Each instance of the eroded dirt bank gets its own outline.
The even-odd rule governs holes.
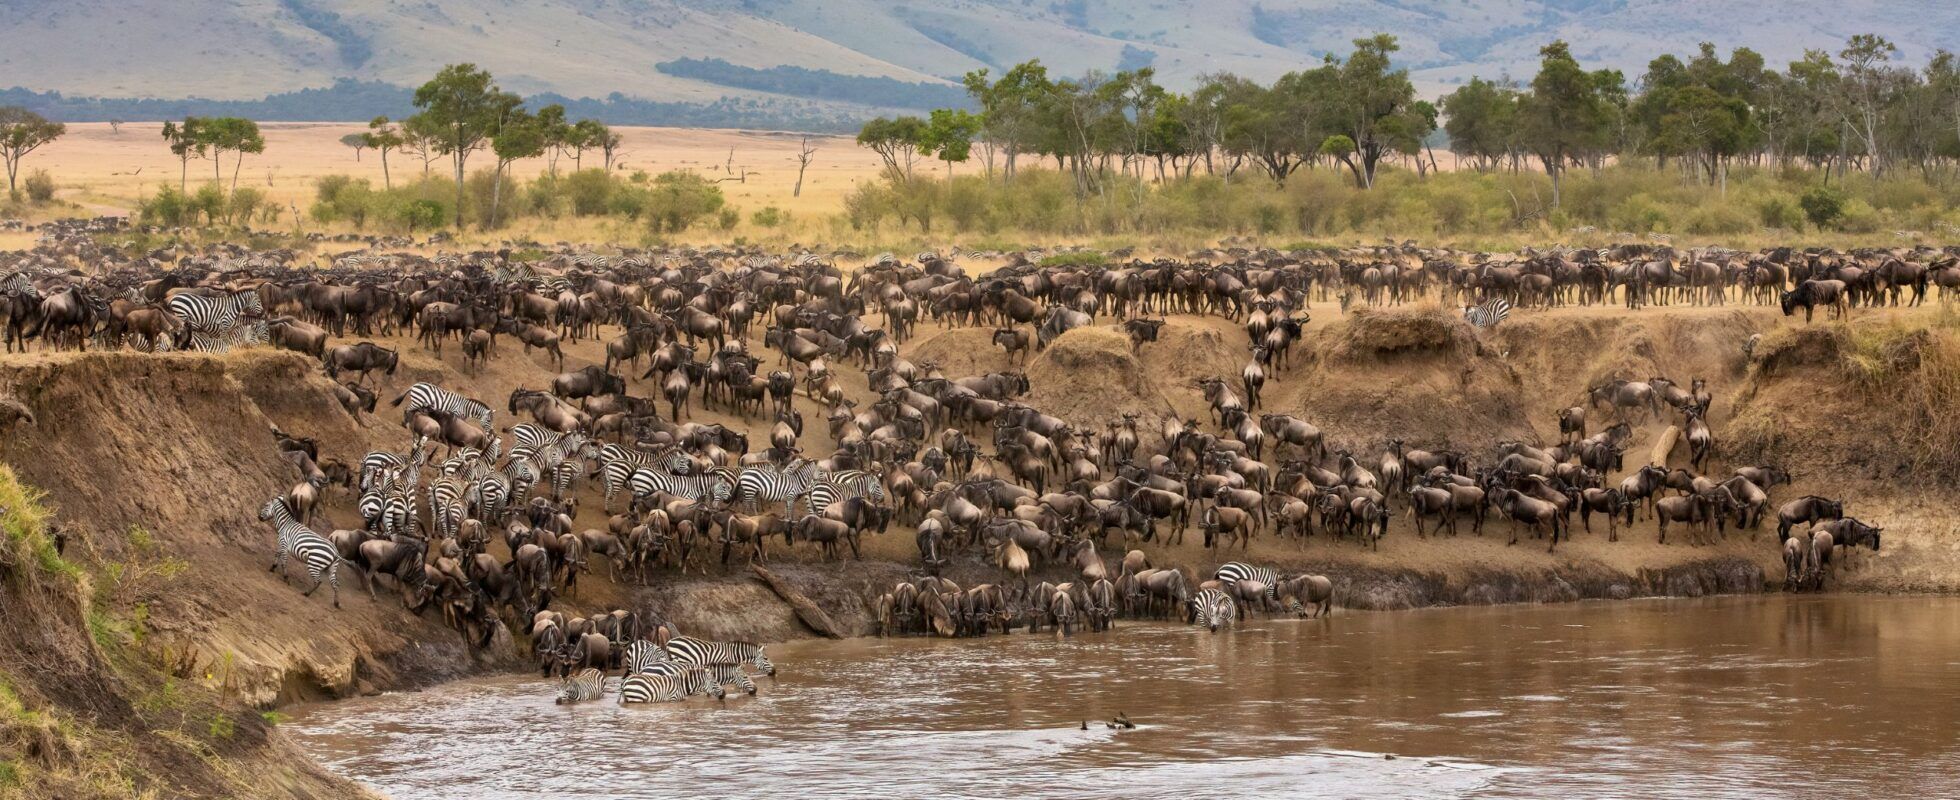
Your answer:
[[[0,431],[0,459],[44,496],[73,572],[37,563],[29,539],[8,568],[7,606],[25,621],[0,638],[0,664],[12,698],[0,712],[58,722],[7,728],[32,775],[70,775],[71,796],[129,796],[131,787],[164,795],[341,797],[358,791],[301,760],[257,711],[289,701],[409,687],[524,662],[509,639],[473,655],[451,629],[406,613],[388,588],[371,601],[351,571],[343,573],[341,610],[332,609],[326,588],[309,598],[268,571],[274,536],[255,516],[259,505],[294,482],[290,468],[276,456],[270,425],[320,441],[323,455],[356,462],[367,449],[401,449],[407,437],[388,419],[355,420],[330,401],[315,363],[298,355],[258,351],[225,356],[109,354],[0,356],[0,387],[35,411],[39,423]],[[1775,461],[1798,474],[1779,499],[1811,492],[1851,497],[1853,514],[1888,525],[1884,551],[1858,551],[1838,574],[1838,589],[1952,591],[1960,586],[1960,537],[1938,497],[1953,475],[1899,438],[1943,419],[1916,415],[1913,397],[1846,378],[1866,349],[1893,354],[1872,380],[1920,380],[1943,365],[1944,339],[1872,346],[1867,327],[1787,330],[1771,309],[1662,309],[1630,315],[1576,309],[1525,315],[1482,340],[1434,309],[1341,316],[1320,308],[1287,373],[1268,386],[1265,411],[1296,414],[1325,428],[1332,445],[1375,455],[1387,438],[1475,451],[1507,439],[1549,443],[1557,434],[1552,411],[1581,401],[1585,387],[1611,377],[1706,377],[1717,398],[1712,421],[1726,445],[1715,469]],[[1647,520],[1608,543],[1603,532],[1582,533],[1550,555],[1530,539],[1507,547],[1505,523],[1494,519],[1483,535],[1420,539],[1399,515],[1378,553],[1319,536],[1303,544],[1259,539],[1246,554],[1208,554],[1194,531],[1181,546],[1144,545],[1153,560],[1203,572],[1231,557],[1334,577],[1340,606],[1366,609],[1761,591],[1781,577],[1772,532],[1734,532],[1716,545],[1658,544]],[[1197,377],[1233,374],[1244,359],[1244,332],[1225,319],[1173,318],[1161,341],[1136,354],[1103,326],[1069,333],[1025,367],[1036,386],[1029,402],[1088,429],[1112,411],[1205,419]],[[613,584],[601,559],[563,606],[580,612],[632,606],[658,612],[693,634],[772,641],[811,635],[790,607],[741,567],[709,563],[706,574],[661,575],[648,587]],[[822,608],[846,635],[873,632],[867,599],[910,575],[917,560],[909,529],[867,538],[865,560],[824,564],[807,549],[770,543],[770,569]],[[433,380],[490,399],[545,382],[555,369],[513,347],[481,374],[463,374],[453,351],[440,358],[407,346],[382,402],[416,380]],[[982,331],[927,328],[903,350],[961,376],[1010,366]],[[137,748],[134,772],[103,767],[34,731],[64,724]],[[1001,580],[1000,571],[964,556],[947,573],[963,583]],[[321,529],[352,523],[351,497],[331,496]],[[1627,460],[1638,462],[1664,424],[1642,421]],[[591,342],[568,347],[568,369],[600,360]],[[589,492],[579,527],[603,527],[596,494]],[[1030,580],[1071,578],[1065,564],[1038,565]],[[278,779],[249,785],[239,779],[270,762]],[[848,391],[863,393],[861,372],[841,366]],[[1750,359],[1742,350],[1752,334],[1768,331]],[[697,409],[700,421],[743,422]]]

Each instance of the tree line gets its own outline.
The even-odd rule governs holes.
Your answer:
[[[1672,163],[1713,184],[1724,184],[1731,164],[1805,165],[1827,173],[1863,170],[1877,176],[1905,167],[1930,177],[1960,164],[1960,57],[1941,50],[1920,68],[1900,63],[1897,47],[1877,35],[1854,35],[1836,55],[1815,49],[1778,72],[1750,48],[1735,48],[1724,61],[1711,43],[1686,60],[1670,54],[1656,57],[1636,81],[1613,69],[1586,69],[1562,40],[1543,46],[1537,73],[1526,83],[1477,77],[1432,103],[1418,97],[1406,69],[1393,66],[1396,37],[1384,34],[1354,41],[1353,52],[1265,84],[1224,72],[1207,76],[1185,94],[1158,85],[1150,67],[1058,80],[1036,59],[994,76],[984,69],[966,74],[963,83],[979,110],[939,109],[929,115],[874,119],[861,127],[857,142],[880,155],[889,176],[909,180],[918,161],[965,162],[977,154],[989,175],[1013,176],[1022,157],[1052,159],[1084,195],[1106,191],[1110,175],[1155,179],[1254,172],[1282,184],[1299,169],[1321,167],[1341,170],[1359,188],[1373,188],[1381,165],[1397,161],[1424,175],[1438,166],[1431,144],[1439,132],[1459,161],[1479,170],[1537,168],[1550,176],[1555,208],[1567,169],[1600,167],[1610,160],[1650,159],[1663,168]]]

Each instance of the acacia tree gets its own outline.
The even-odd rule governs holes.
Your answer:
[[[530,120],[542,138],[543,152],[547,157],[547,173],[556,176],[556,164],[559,157],[571,149],[574,132],[572,124],[567,120],[564,107],[559,104],[550,104],[539,109]]]
[[[356,154],[357,164],[360,160],[362,151],[369,147],[369,133],[351,133],[343,136],[339,139],[340,143],[352,149]]]
[[[512,108],[501,120],[497,131],[491,139],[491,148],[496,160],[492,184],[492,201],[490,213],[485,223],[485,229],[498,225],[502,180],[510,164],[519,159],[538,157],[546,151],[549,141],[544,122],[520,108]]]
[[[470,155],[487,144],[498,132],[505,117],[521,104],[521,99],[500,89],[487,72],[467,63],[446,66],[431,80],[416,90],[413,100],[420,112],[410,121],[429,135],[434,152],[451,158],[456,186],[455,227],[463,227],[463,204],[465,196],[465,167]]]
[[[1379,34],[1371,38],[1354,40],[1355,50],[1345,61],[1339,63],[1333,91],[1328,98],[1332,105],[1329,123],[1334,132],[1350,139],[1353,157],[1343,159],[1363,188],[1372,188],[1379,160],[1405,145],[1412,134],[1417,140],[1429,133],[1414,106],[1416,93],[1405,69],[1390,70],[1390,54],[1400,49],[1393,35]]]
[[[208,149],[214,165],[214,181],[222,184],[222,156],[227,151],[235,152],[234,173],[230,190],[235,192],[239,172],[242,168],[242,160],[245,155],[263,153],[266,143],[255,121],[238,117],[207,118],[198,129],[200,137]]]
[[[369,131],[358,135],[365,145],[378,150],[384,174],[384,189],[392,189],[391,179],[387,157],[390,150],[399,150],[405,146],[405,138],[399,127],[390,122],[387,116],[378,116],[369,122]]]
[[[1600,146],[1607,133],[1609,106],[1603,97],[1597,76],[1584,71],[1572,56],[1568,45],[1561,40],[1553,42],[1540,50],[1542,57],[1540,71],[1533,80],[1530,93],[1521,98],[1519,112],[1519,138],[1523,147],[1539,159],[1551,180],[1554,209],[1560,206],[1563,172],[1574,160]]]
[[[36,149],[62,136],[65,132],[65,124],[49,121],[40,115],[19,106],[0,107],[0,160],[4,160],[8,178],[10,195],[18,196],[16,181],[19,165],[22,158]]]
[[[1442,98],[1441,110],[1446,117],[1444,128],[1449,135],[1451,149],[1457,156],[1469,159],[1478,171],[1487,171],[1495,168],[1512,153],[1515,143],[1519,94],[1515,88],[1474,77],[1470,81]]]
[[[934,156],[945,163],[950,177],[954,163],[967,161],[970,156],[973,140],[980,130],[980,119],[967,111],[958,109],[937,109],[932,111],[921,146],[922,150],[930,151]],[[799,175],[799,187],[801,180],[801,169]]]
[[[603,149],[607,138],[613,135],[610,129],[601,121],[594,119],[582,119],[573,125],[569,134],[566,138],[566,146],[574,159],[574,171],[582,169],[582,153],[595,148]]]
[[[879,117],[864,124],[857,137],[858,144],[872,150],[879,155],[889,176],[895,179],[905,179],[911,176],[913,165],[921,151],[929,149],[929,127],[927,122],[915,116],[902,116],[895,119]]]
[[[187,116],[179,123],[165,122],[162,129],[162,136],[168,144],[171,152],[180,159],[180,192],[187,192],[187,178],[188,160],[204,157],[208,149],[208,144],[202,132],[205,120],[194,116]]]

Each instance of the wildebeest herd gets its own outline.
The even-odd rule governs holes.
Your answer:
[[[580,620],[549,609],[601,555],[615,580],[645,583],[660,573],[767,559],[772,538],[836,558],[896,522],[914,531],[921,574],[868,601],[883,632],[973,635],[1016,628],[1102,631],[1118,616],[1177,616],[1215,630],[1250,612],[1326,613],[1334,583],[1232,561],[1201,582],[1190,568],[1151,564],[1140,543],[1180,544],[1194,526],[1212,554],[1266,535],[1303,542],[1317,532],[1378,550],[1395,514],[1410,518],[1418,536],[1481,532],[1490,515],[1554,547],[1601,514],[1611,541],[1640,515],[1704,541],[1776,513],[1793,589],[1818,586],[1838,547],[1878,546],[1880,529],[1844,515],[1842,501],[1807,496],[1773,506],[1770,493],[1790,479],[1778,466],[1746,465],[1728,476],[1706,475],[1718,451],[1704,382],[1625,379],[1594,387],[1557,416],[1561,439],[1549,448],[1513,441],[1481,454],[1391,439],[1369,454],[1337,448],[1311,420],[1263,410],[1262,389],[1290,373],[1311,302],[1394,304],[1436,295],[1484,327],[1504,319],[1489,303],[1524,309],[1567,304],[1781,303],[1783,310],[1921,302],[1929,285],[1960,287],[1951,251],[1680,251],[1647,245],[1492,254],[1393,246],[1326,252],[1226,251],[1095,266],[1047,266],[1020,253],[985,274],[967,274],[956,256],[883,257],[846,272],[838,257],[739,250],[491,251],[426,255],[356,251],[317,265],[297,251],[124,252],[73,232],[0,259],[0,301],[9,347],[219,351],[259,343],[318,358],[335,400],[352,415],[401,412],[407,449],[320,456],[318,442],[279,436],[301,479],[260,511],[277,532],[277,570],[291,557],[337,593],[341,564],[397,583],[409,608],[437,612],[476,646],[487,646],[506,619],[520,621],[544,672],[566,677],[566,700],[598,695],[597,670],[627,668],[621,697],[662,699],[743,684],[742,664],[769,670],[759,648],[731,642],[703,657],[674,657],[672,625],[621,612]],[[1209,419],[1058,419],[1025,402],[1031,381],[1019,370],[957,377],[899,354],[921,325],[993,327],[992,343],[1020,362],[1075,328],[1108,323],[1129,337],[1133,351],[1152,346],[1170,315],[1220,315],[1243,327],[1250,343],[1243,368],[1199,381]],[[394,385],[399,350],[350,337],[407,337],[435,355],[456,346],[470,375],[514,350],[545,355],[560,373],[493,399],[473,398],[428,382]],[[1691,468],[1624,464],[1637,421],[1675,419]],[[323,534],[309,528],[328,493],[352,495],[362,526]],[[958,558],[998,566],[1002,580],[961,587],[942,572]],[[601,341],[600,363],[568,365],[565,344]],[[1028,583],[1030,571],[1070,564],[1074,580]],[[581,486],[603,498],[598,515],[580,505]],[[697,410],[739,423],[695,422]],[[1101,553],[1125,553],[1114,571]]]

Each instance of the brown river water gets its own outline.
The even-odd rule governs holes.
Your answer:
[[[794,642],[768,648],[781,674],[760,680],[759,696],[621,708],[613,698],[566,707],[554,706],[555,684],[529,676],[501,676],[295,709],[283,728],[331,768],[397,798],[670,797],[1289,797],[1696,798],[1830,797],[1854,799],[1960,797],[1960,597],[1770,596],[1337,613],[1328,620],[1254,620],[1219,634],[1167,624],[1131,623],[1105,634],[997,636],[973,640],[900,639]],[[1111,731],[1103,723],[1121,711],[1138,727]]]

